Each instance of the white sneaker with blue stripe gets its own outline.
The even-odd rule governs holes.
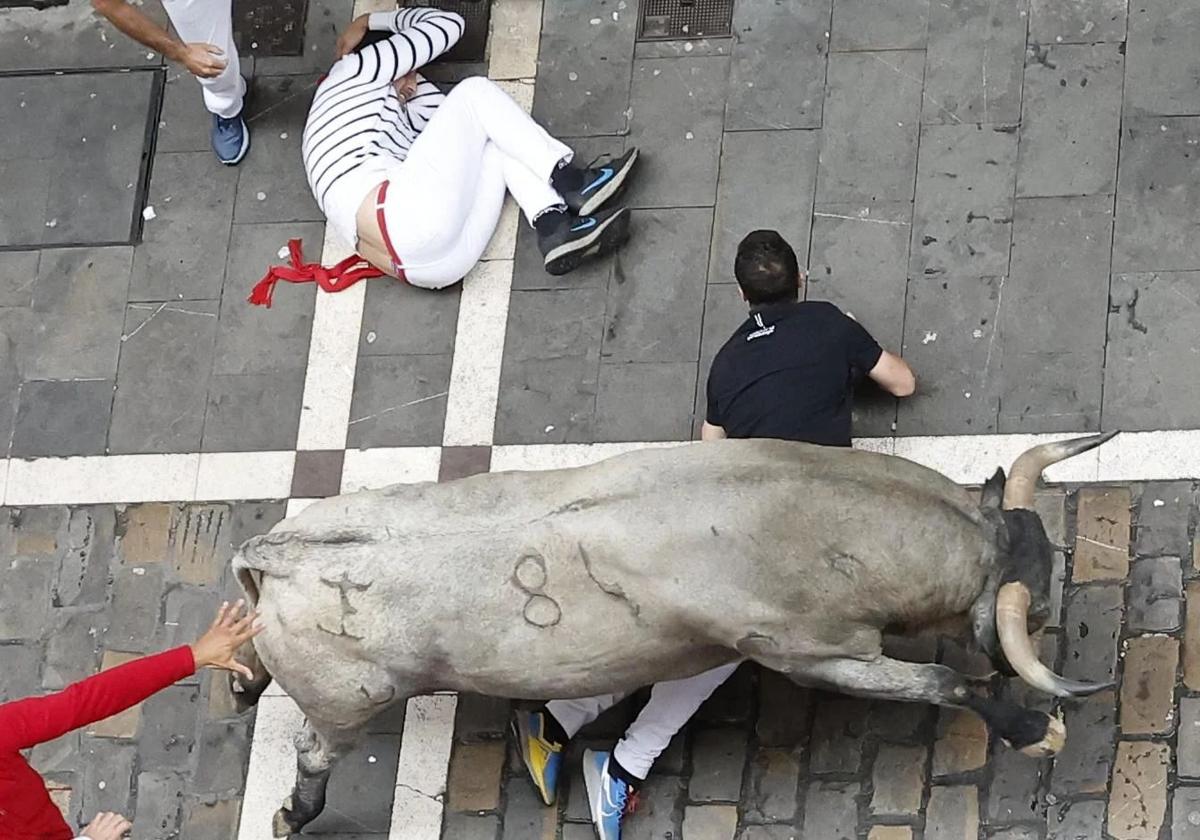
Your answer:
[[[591,817],[600,840],[620,840],[622,820],[629,809],[633,791],[627,783],[610,775],[609,768],[611,753],[585,750],[583,757],[583,771]]]

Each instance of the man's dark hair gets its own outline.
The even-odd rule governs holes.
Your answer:
[[[776,230],[756,230],[745,236],[738,246],[734,268],[735,277],[749,304],[758,305],[797,299],[799,294],[800,273],[797,258],[793,249]]]

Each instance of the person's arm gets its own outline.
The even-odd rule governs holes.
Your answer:
[[[706,420],[702,425],[701,430],[701,441],[709,441],[727,439],[726,430],[722,427],[711,423]]]
[[[154,22],[136,7],[125,0],[92,0],[92,7],[124,34],[150,49],[160,53],[169,59],[183,65],[191,74],[201,78],[211,78],[220,74],[226,65],[223,51],[212,44],[202,43],[183,43]]]
[[[465,31],[465,20],[456,13],[430,8],[405,8],[392,12],[377,12],[357,17],[338,40],[337,55],[339,59],[354,51],[369,30],[393,32],[391,37],[364,47],[358,52],[362,62],[357,75],[368,75],[377,80],[394,81],[425,65],[452,48]]]
[[[899,356],[887,351],[882,351],[879,360],[869,371],[868,376],[885,390],[897,397],[907,397],[912,395],[916,388],[916,379],[911,367]]]
[[[0,704],[0,753],[19,751],[56,738],[73,730],[107,718],[143,701],[155,693],[192,674],[200,667],[213,667],[239,671],[252,679],[252,673],[233,658],[235,650],[258,633],[254,612],[241,616],[242,600],[231,609],[228,603],[222,605],[212,626],[196,643],[141,658],[75,683],[57,693]]]

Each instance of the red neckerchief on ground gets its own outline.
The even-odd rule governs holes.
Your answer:
[[[318,263],[303,263],[302,240],[292,239],[288,244],[291,265],[270,267],[265,275],[253,288],[248,298],[248,303],[271,307],[274,288],[277,282],[302,283],[315,282],[323,291],[332,293],[342,291],[363,280],[387,275],[356,254],[346,258],[332,267],[325,267]]]

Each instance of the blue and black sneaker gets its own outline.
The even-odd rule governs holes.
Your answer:
[[[627,179],[639,157],[638,148],[632,148],[623,155],[615,159],[607,161],[596,160],[582,171],[582,179],[577,189],[565,190],[562,194],[564,200],[571,212],[579,216],[589,216],[596,213],[607,203],[620,194],[626,185]]]
[[[219,161],[223,164],[231,166],[238,164],[245,156],[250,146],[250,132],[243,118],[244,109],[232,118],[223,118],[214,114],[211,135],[212,147]]]
[[[538,245],[544,257],[544,265],[547,272],[553,275],[563,275],[575,269],[586,259],[593,256],[602,256],[614,251],[628,238],[630,215],[627,208],[612,208],[595,214],[576,218],[564,213],[560,213],[561,220],[552,229],[538,233]]]
[[[590,812],[599,840],[620,840],[622,822],[625,816],[633,811],[637,800],[636,794],[628,783],[609,774],[610,753],[585,750],[583,758],[583,771]]]

